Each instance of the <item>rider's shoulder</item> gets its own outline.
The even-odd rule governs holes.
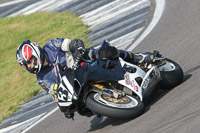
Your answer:
[[[54,38],[56,39],[52,39],[47,42],[44,46],[44,47],[48,47],[47,46],[60,48],[62,43],[64,40],[64,38]]]

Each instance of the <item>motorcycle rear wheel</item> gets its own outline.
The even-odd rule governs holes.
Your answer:
[[[121,118],[119,119],[128,118],[134,118],[138,116],[144,112],[144,103],[137,98],[129,95],[127,95],[119,99],[112,98],[98,93],[90,93],[87,99],[86,103],[87,107],[95,113],[101,115],[113,118]]]

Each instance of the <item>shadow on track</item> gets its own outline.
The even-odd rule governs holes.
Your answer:
[[[197,66],[192,68],[186,71],[185,74],[188,74],[193,72],[199,69],[200,69],[200,65]]]
[[[106,127],[110,125],[115,126],[117,126],[128,122],[132,120],[135,120],[133,119],[116,119],[104,117],[102,117],[98,118],[97,116],[92,119],[90,123],[91,123],[91,129],[87,131],[90,132],[95,131]]]

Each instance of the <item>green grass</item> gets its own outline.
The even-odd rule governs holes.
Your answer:
[[[86,43],[87,39],[86,35],[89,33],[88,29],[78,17],[73,14],[67,12],[63,13],[48,13],[42,12],[44,13],[39,13],[26,16],[19,16],[11,18],[1,18],[0,21],[0,71],[1,69],[0,76],[0,121],[14,112],[19,109],[18,105],[23,103],[32,97],[39,93],[39,89],[40,87],[37,82],[35,75],[27,72],[17,63],[16,58],[16,50],[20,43],[25,40],[29,39],[36,42],[42,46],[51,39],[56,38],[66,38],[73,39],[77,38],[81,39]]]

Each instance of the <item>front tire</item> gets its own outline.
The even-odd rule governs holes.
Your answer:
[[[178,64],[174,61],[166,58],[166,60],[168,64],[169,67],[165,69],[165,67],[159,68],[161,73],[162,80],[160,84],[161,89],[170,89],[178,85],[183,82],[183,80],[184,76],[183,71],[179,64]]]
[[[101,94],[97,93],[90,93],[88,97],[87,98],[86,104],[88,108],[94,112],[94,113],[109,117],[114,118],[133,118],[138,116],[144,112],[144,106],[143,102],[138,99],[138,98],[128,95],[120,99],[110,98],[112,97],[107,97]]]

